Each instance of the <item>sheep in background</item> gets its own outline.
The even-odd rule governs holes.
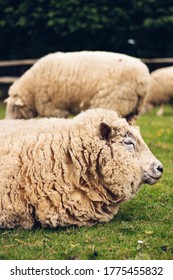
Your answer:
[[[137,58],[132,57],[122,54],[98,51],[83,51],[79,52],[64,53],[60,52],[50,54],[40,59],[16,81],[12,85],[9,90],[9,97],[7,100],[6,118],[14,118],[18,119],[23,118],[27,119],[39,115],[43,117],[67,117],[71,114],[77,114],[86,109],[99,107],[102,108],[112,109],[118,112],[118,114],[129,119],[138,114],[142,106],[144,98],[148,91],[150,80],[150,75],[147,66]]]
[[[114,217],[122,203],[132,198],[143,183],[154,184],[160,179],[163,169],[161,164],[154,156],[141,138],[139,130],[134,126],[129,125],[126,120],[118,117],[116,112],[103,109],[91,109],[71,119],[47,118],[26,120],[0,120],[0,176],[1,180],[0,191],[0,228],[31,228],[37,221],[44,227],[52,227],[74,225],[80,226],[87,225],[92,225],[98,222],[107,222]]]
[[[159,116],[163,115],[164,109],[164,105],[167,104],[173,105],[173,66],[169,66],[171,67],[166,67],[158,69],[152,72],[151,73],[151,86],[150,90],[146,96],[144,103],[144,107],[142,110],[143,113],[145,113],[157,106],[160,106],[160,108],[157,112],[158,117]]]

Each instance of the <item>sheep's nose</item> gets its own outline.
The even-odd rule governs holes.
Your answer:
[[[163,173],[163,166],[160,164],[157,168],[157,170],[161,173]]]
[[[163,171],[163,167],[161,163],[159,162],[154,162],[153,167],[153,173],[154,173],[156,177],[160,178],[162,175]]]

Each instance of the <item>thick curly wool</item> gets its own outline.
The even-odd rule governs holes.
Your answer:
[[[54,118],[46,119],[16,120],[0,120],[0,175],[1,179],[0,194],[0,228],[13,228],[17,227],[30,228],[37,222],[44,226],[54,227],[72,225],[92,225],[100,221],[109,221],[117,212],[121,203],[133,197],[143,181],[143,175],[156,159],[149,150],[141,137],[138,129],[128,124],[125,119],[120,119],[115,112],[102,109],[92,109],[82,113],[73,119],[58,119]],[[136,144],[135,150],[131,144],[126,145],[123,141],[128,137],[133,137]]]
[[[60,52],[50,54],[40,59],[11,86],[9,90],[9,97],[7,100],[6,118],[24,118],[28,119],[37,115],[48,117],[67,117],[71,114],[77,114],[86,109],[91,108],[104,108],[116,110],[120,116],[129,118],[137,115],[141,108],[145,96],[149,90],[150,76],[148,69],[145,64],[136,58],[117,53],[94,51],[83,51],[81,52],[62,53]]]

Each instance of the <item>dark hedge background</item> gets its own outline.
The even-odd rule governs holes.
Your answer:
[[[166,57],[173,56],[173,0],[167,0],[94,0],[35,0],[0,0],[0,59],[3,60],[9,59],[38,58],[50,52],[59,51],[96,50],[103,50],[126,53],[133,56],[150,58],[155,57]]]

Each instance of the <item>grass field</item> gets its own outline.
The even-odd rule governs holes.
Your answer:
[[[147,115],[141,116],[137,122],[140,127],[142,136],[152,151],[162,163],[164,167],[164,174],[161,180],[154,186],[144,185],[134,199],[122,205],[118,214],[112,221],[106,224],[102,223],[90,228],[86,227],[81,228],[71,227],[63,229],[59,228],[54,230],[50,229],[35,228],[31,230],[0,230],[0,259],[29,259],[33,260],[37,259],[41,260],[46,259],[81,259],[85,260],[92,259],[104,259],[106,260],[117,259],[121,260],[126,259],[173,259],[173,115],[171,115],[171,110],[168,106],[163,117],[156,117],[154,111]],[[4,105],[0,106],[0,118],[4,117]]]

